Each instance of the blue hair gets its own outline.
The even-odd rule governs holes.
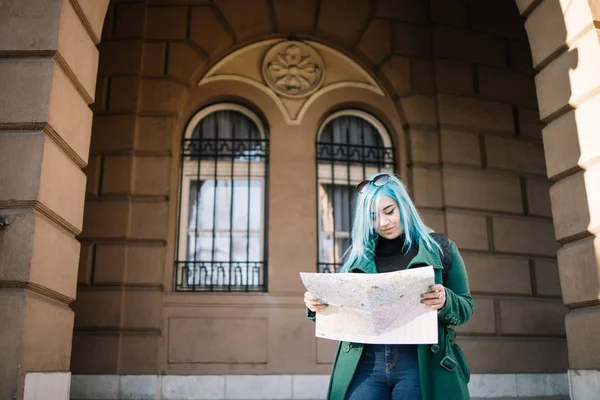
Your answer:
[[[405,252],[422,240],[430,251],[441,251],[439,244],[428,234],[432,231],[425,226],[417,210],[409,196],[405,186],[398,177],[390,174],[389,180],[383,185],[379,186],[369,183],[361,194],[357,195],[354,221],[351,234],[352,244],[346,253],[347,257],[340,272],[348,272],[352,265],[361,259],[370,260],[374,257],[374,252],[379,236],[376,229],[378,223],[379,213],[372,210],[378,210],[379,202],[382,196],[387,196],[391,198],[397,203],[400,214],[400,220],[405,238],[402,251]],[[370,177],[371,180],[382,173],[378,173]]]

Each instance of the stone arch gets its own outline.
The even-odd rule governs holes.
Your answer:
[[[600,108],[599,86],[600,44],[596,27],[599,17],[596,1],[550,2],[516,1],[519,10],[526,19],[525,25],[531,47],[534,68],[538,71],[536,78],[537,94],[541,119],[547,124],[543,132],[547,173],[553,184],[550,190],[556,240],[563,246],[557,251],[563,302],[570,310],[565,319],[569,354],[569,376],[571,395],[574,399],[592,398],[598,391],[600,344],[588,339],[600,334],[600,315],[596,307],[600,299],[600,220],[599,216],[600,204],[600,165],[600,144],[598,140],[596,119]]]
[[[169,184],[169,178],[161,174],[171,149],[160,131],[175,132],[182,107],[195,83],[208,69],[234,51],[263,40],[288,37],[328,44],[358,60],[372,72],[396,106],[410,142],[415,197],[436,230],[455,229],[458,224],[474,227],[487,236],[486,219],[496,221],[497,214],[481,218],[480,213],[487,211],[515,214],[515,205],[494,204],[495,199],[486,198],[489,209],[470,213],[473,203],[466,204],[442,185],[445,179],[461,178],[455,171],[443,171],[434,164],[447,161],[423,151],[422,145],[441,136],[438,146],[444,147],[449,140],[488,149],[491,145],[522,151],[522,146],[499,136],[513,132],[517,124],[523,137],[532,116],[530,83],[518,87],[519,100],[491,86],[481,87],[477,99],[470,98],[458,84],[441,93],[433,83],[438,79],[438,62],[433,62],[430,42],[440,38],[425,25],[431,20],[449,25],[441,29],[449,36],[480,50],[476,63],[484,64],[478,79],[490,78],[503,63],[489,47],[496,47],[498,41],[461,35],[453,26],[464,24],[460,12],[444,19],[435,13],[445,9],[440,2],[361,1],[337,22],[335,11],[344,1],[323,2],[299,0],[273,3],[261,0],[255,9],[247,0],[218,0],[193,6],[152,2],[148,4],[114,4],[107,21],[111,37],[125,38],[121,43],[107,43],[100,52],[109,55],[100,67],[105,70],[98,81],[99,101],[94,107],[99,113],[89,167],[89,195],[95,196],[102,185],[100,168],[114,177],[119,169],[126,171],[123,182],[102,188],[116,203],[109,206],[91,202],[84,238],[82,273],[86,278],[90,267],[85,256],[95,252],[123,267],[131,283],[156,288],[164,282],[155,275],[151,281],[136,281],[135,247],[116,248],[95,247],[92,239],[113,240],[131,237],[158,248],[169,230],[164,206],[138,201],[143,196],[165,197],[163,186]],[[592,41],[595,17],[588,2],[582,1],[564,8],[555,2],[517,1],[520,11],[526,17],[535,66],[540,72],[537,78],[540,113],[548,126],[544,132],[548,175],[556,182],[552,191],[555,234],[564,246],[559,253],[563,301],[575,310],[567,316],[567,335],[573,370],[597,369],[593,358],[598,350],[589,351],[590,340],[586,339],[580,326],[594,326],[598,318],[587,306],[597,304],[596,281],[598,262],[594,258],[598,248],[594,188],[597,143],[593,138],[589,116],[595,114],[594,89],[588,92],[590,81],[596,82],[594,54],[598,43]],[[115,334],[100,333],[92,339],[75,338],[74,347],[80,354],[73,370],[77,373],[154,373],[159,367],[156,336],[161,328],[160,315],[150,314],[141,319],[124,322]],[[113,306],[114,315],[130,314],[149,302],[160,308],[155,292],[137,296],[122,290],[119,295],[128,300]],[[102,297],[82,292],[76,306],[81,331],[93,325],[87,314]],[[91,367],[82,360],[87,354],[81,350],[93,341],[98,349],[109,349],[100,367]],[[533,158],[534,182],[544,173],[539,166],[540,145],[536,142],[532,153],[520,153],[520,159]],[[128,14],[136,21],[148,22],[146,33],[131,32],[139,25],[124,26],[113,17]],[[510,43],[505,50],[517,63],[528,57],[519,44]],[[547,219],[539,230],[544,238],[544,257],[550,257],[556,251],[549,243]],[[438,132],[438,124],[479,131],[477,139],[462,132]],[[116,212],[126,221],[123,226],[104,227],[101,220]],[[486,160],[503,174],[512,167],[500,156]],[[501,334],[481,319],[475,329],[479,335]],[[155,182],[135,178],[134,170],[156,171]],[[488,244],[467,236],[468,247],[481,252]],[[459,68],[466,57],[460,53],[458,62],[444,60],[442,69]],[[556,38],[555,32],[546,32],[546,26],[565,26],[564,38]],[[141,131],[162,145],[136,142]],[[565,198],[572,193],[584,193],[573,208]],[[494,316],[495,301],[479,303]],[[118,200],[125,195],[140,196],[131,204]],[[572,273],[574,263],[581,263],[587,273]],[[510,229],[510,218],[498,218],[498,225]],[[111,59],[110,54],[132,54],[134,58]],[[454,153],[452,161],[466,164],[462,154]],[[530,189],[528,175],[520,181],[524,191]],[[564,68],[586,65],[567,76]],[[475,368],[486,372],[510,372],[503,369],[488,371],[475,362]],[[136,330],[141,324],[147,331],[142,339]],[[539,257],[528,267],[538,272]],[[558,348],[550,345],[541,349],[549,354]],[[210,36],[198,29],[210,29],[214,42],[207,41]],[[158,222],[142,226],[152,215]],[[574,151],[568,156],[558,153],[565,148]],[[99,325],[110,326],[111,319],[104,319]],[[115,284],[114,274],[103,283]],[[161,249],[156,258],[168,260]],[[106,110],[124,115],[102,115]],[[143,160],[130,155],[141,151]],[[485,180],[486,176],[476,175],[474,181]],[[480,163],[475,156],[465,161]],[[539,133],[536,121],[532,132]],[[489,347],[487,351],[492,353],[499,348]],[[560,329],[549,334],[560,336]],[[513,65],[513,70],[528,68]],[[579,149],[570,148],[577,141]],[[249,27],[246,20],[256,21]]]

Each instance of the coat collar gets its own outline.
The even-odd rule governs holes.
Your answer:
[[[412,259],[407,267],[407,270],[416,264],[423,264],[432,266],[435,269],[443,269],[442,263],[438,251],[430,251],[427,247],[423,239],[419,239],[419,249],[417,255]],[[359,261],[349,269],[349,273],[358,270],[364,273],[377,273],[376,265],[374,259],[364,260]]]

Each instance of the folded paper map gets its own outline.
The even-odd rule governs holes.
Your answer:
[[[300,273],[302,281],[309,292],[329,306],[317,314],[316,323],[316,336],[322,338],[359,343],[388,344],[426,344],[437,343],[437,311],[420,303],[421,295],[427,291],[429,286],[434,284],[434,270],[429,266],[393,272],[376,274],[354,273]]]

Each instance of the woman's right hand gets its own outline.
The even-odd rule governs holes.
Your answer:
[[[317,299],[308,291],[304,293],[304,300],[306,307],[310,310],[314,312],[318,312],[326,308],[328,306],[324,304],[319,300]]]

